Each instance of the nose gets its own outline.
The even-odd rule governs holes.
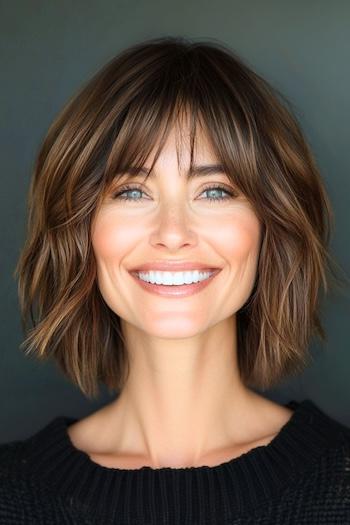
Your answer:
[[[157,223],[150,240],[153,246],[164,245],[169,251],[169,252],[178,250],[182,246],[195,246],[197,242],[197,237],[191,227],[191,221],[188,210],[186,208],[186,204],[182,203],[165,203],[160,209],[156,219]]]

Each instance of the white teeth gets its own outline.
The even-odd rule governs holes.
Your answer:
[[[140,279],[153,284],[172,285],[179,285],[195,283],[206,279],[210,277],[213,272],[209,271],[200,271],[197,270],[193,271],[177,272],[157,271],[141,272],[137,272],[137,274]]]

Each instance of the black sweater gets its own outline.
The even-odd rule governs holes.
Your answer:
[[[67,433],[67,426],[78,419],[61,415],[55,418],[29,438],[10,442],[0,445],[0,524],[29,524],[62,525],[66,524],[173,525],[265,525],[274,524],[292,525],[315,524],[319,525],[350,524],[350,429],[326,414],[309,399],[299,402],[291,401],[284,406],[294,409],[294,414],[267,446],[259,446],[233,459],[212,467],[206,466],[179,468],[164,467],[156,469],[146,466],[139,469],[115,469],[102,466],[92,461],[88,455],[74,447]]]

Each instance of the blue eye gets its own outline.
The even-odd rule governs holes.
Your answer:
[[[218,186],[214,187],[211,187],[204,190],[203,193],[219,191],[219,192],[223,192],[227,195],[221,198],[209,197],[208,201],[219,201],[226,200],[232,198],[234,196],[232,192],[225,189],[225,188]]]
[[[227,195],[223,197],[210,197],[207,199],[211,202],[220,201],[225,201],[233,198],[237,196],[233,192],[233,191],[226,188],[222,186],[211,186],[204,189],[202,193],[222,192]],[[121,188],[118,192],[113,194],[112,198],[115,199],[127,201],[131,201],[135,202],[143,199],[135,199],[132,197],[126,195],[131,194],[136,192],[143,193],[141,189],[135,186],[127,185]]]

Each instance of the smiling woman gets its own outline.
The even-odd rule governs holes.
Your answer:
[[[205,233],[208,227],[219,236],[222,220],[242,232],[235,219],[242,220],[243,213],[260,223],[262,240],[255,282],[242,304],[236,304],[238,368],[244,383],[261,388],[270,388],[289,375],[301,371],[307,363],[307,349],[312,333],[326,338],[319,317],[319,295],[321,284],[325,292],[336,283],[328,249],[332,209],[313,157],[295,118],[282,102],[284,98],[223,44],[187,42],[180,38],[166,38],[136,45],[122,51],[107,64],[73,97],[53,123],[38,154],[29,195],[28,237],[16,269],[19,280],[19,296],[24,327],[31,311],[35,324],[22,346],[39,358],[54,357],[64,372],[87,395],[96,397],[99,379],[112,390],[121,390],[128,376],[129,358],[119,316],[103,300],[96,278],[97,265],[91,242],[91,229],[102,205],[99,223],[112,215],[120,221],[113,244],[117,250],[122,237],[127,238],[134,224],[145,238],[158,228],[165,208],[174,221],[186,217]],[[198,259],[207,264],[214,253],[203,253],[204,246],[190,249],[154,249],[151,254],[140,251],[127,261],[131,266],[159,259]],[[166,162],[164,147],[167,138],[189,144],[189,166],[185,165],[191,186],[177,179],[182,173],[173,157]],[[163,161],[158,184],[129,192],[116,200],[118,182],[147,179],[163,149]],[[244,198],[212,203],[203,197],[202,177],[212,186],[225,183],[227,190],[237,189]],[[220,173],[194,170],[193,157],[198,125],[206,140],[199,153],[221,165]],[[187,202],[189,212],[181,214],[177,206]],[[113,186],[113,198],[107,205],[105,199]],[[221,195],[212,189],[204,195]],[[228,241],[234,247],[233,233]],[[179,132],[170,134],[176,125]],[[177,159],[181,152],[177,142]],[[190,226],[189,234],[197,234]]]
[[[73,97],[52,124],[38,154],[29,193],[28,235],[16,268],[26,352],[40,359],[53,358],[67,377],[89,398],[97,395],[100,381],[118,396],[108,405],[84,418],[57,417],[24,442],[0,446],[0,472],[9,472],[9,483],[0,485],[0,516],[10,516],[18,523],[36,523],[36,515],[47,516],[48,523],[195,523],[199,525],[231,523],[345,523],[349,513],[350,430],[326,414],[310,400],[277,404],[253,390],[270,388],[303,370],[309,361],[308,347],[312,336],[327,339],[320,321],[321,295],[342,285],[329,250],[332,209],[310,148],[284,97],[223,44],[168,37],[139,43],[120,52]],[[19,515],[17,502],[26,493],[25,522]]]

